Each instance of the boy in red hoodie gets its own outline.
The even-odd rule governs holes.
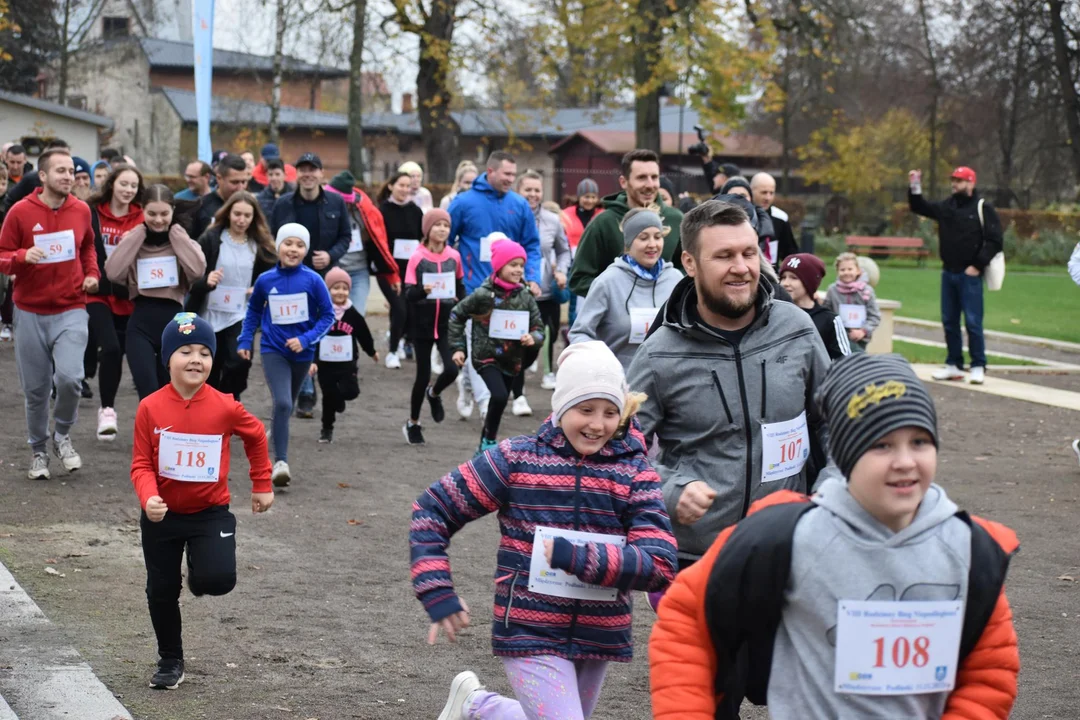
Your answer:
[[[175,690],[184,679],[184,668],[179,601],[181,586],[181,560],[186,547],[189,588],[193,595],[227,595],[236,583],[236,518],[229,510],[228,474],[230,465],[229,442],[234,433],[242,439],[250,465],[252,485],[251,505],[253,513],[265,512],[273,503],[267,442],[263,425],[231,396],[206,385],[216,348],[216,337],[211,324],[190,312],[177,313],[162,333],[162,357],[170,375],[170,383],[142,400],[137,410],[131,475],[143,512],[140,523],[144,556],[147,568],[147,597],[160,657],[150,688]]]
[[[72,445],[69,433],[76,421],[84,371],[83,358],[88,339],[87,292],[97,292],[99,275],[89,206],[72,195],[75,167],[68,150],[57,148],[46,151],[39,160],[40,189],[13,205],[0,229],[0,273],[19,276],[13,291],[17,369],[24,393],[27,427],[33,458],[28,474],[29,479],[46,479],[50,477],[47,450],[50,390],[56,389],[54,441],[54,452],[69,473],[81,469],[82,461]]]

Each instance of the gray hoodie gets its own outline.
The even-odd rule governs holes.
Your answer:
[[[823,342],[807,312],[789,303],[773,300],[770,280],[761,276],[756,315],[737,348],[697,318],[697,296],[693,278],[683,278],[664,307],[664,322],[640,347],[626,374],[630,389],[648,395],[638,415],[646,437],[656,436],[660,450],[655,466],[664,481],[663,491],[682,558],[697,559],[705,553],[720,532],[745,516],[751,502],[782,488],[805,492],[811,488],[820,469],[823,476],[836,471],[834,466],[826,467],[827,433],[823,416],[812,399],[830,364]],[[762,424],[796,420],[805,410],[811,455],[800,473],[762,483]],[[718,495],[705,515],[691,526],[677,522],[676,506],[686,484],[703,479]]]
[[[584,303],[579,303],[576,320],[569,333],[570,344],[591,340],[601,340],[615,353],[625,370],[629,366],[641,343],[630,344],[631,325],[630,308],[654,308],[654,314],[667,300],[684,275],[667,262],[656,281],[643,278],[620,256],[594,280]]]
[[[839,600],[923,601],[966,600],[971,544],[971,527],[955,516],[957,507],[938,484],[931,485],[911,525],[896,534],[876,520],[852,497],[844,480],[832,478],[821,483],[813,500],[821,509],[807,512],[795,528],[791,570],[784,598],[785,605],[775,639],[770,678],[783,680],[769,683],[768,706],[773,718],[803,717],[872,720],[930,719],[942,716],[948,693],[878,696],[839,694],[834,691],[835,642]]]
[[[541,207],[535,211],[540,239],[540,250],[542,262],[540,287],[542,292],[538,299],[545,300],[551,297],[553,278],[553,274],[556,270],[564,274],[568,274],[572,257],[568,241],[559,215]]]

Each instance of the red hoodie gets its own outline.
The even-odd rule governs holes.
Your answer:
[[[269,185],[268,172],[263,161],[259,161],[252,170],[252,179],[265,187]],[[285,181],[288,183],[296,183],[297,177],[297,172],[295,166],[286,163],[284,168],[285,174]]]
[[[128,214],[120,218],[112,215],[110,203],[101,203],[95,209],[98,216],[98,224],[101,235],[101,244],[94,247],[99,251],[98,257],[99,270],[103,271],[105,261],[114,248],[119,245],[121,238],[134,228],[143,222],[144,217],[142,207],[135,203],[131,203]],[[107,304],[114,315],[126,316],[132,314],[134,307],[133,301],[109,294],[107,295],[88,295],[86,301]]]
[[[136,414],[131,477],[143,510],[149,498],[158,495],[164,500],[170,512],[189,514],[214,506],[229,505],[228,477],[230,466],[230,439],[234,433],[241,438],[249,461],[253,492],[271,492],[271,468],[264,425],[229,394],[224,394],[204,384],[190,400],[184,400],[170,383],[141,401]],[[181,481],[159,476],[158,455],[163,432],[174,434],[221,435],[221,456],[187,464],[210,469],[217,463],[217,480],[213,482]]]
[[[0,235],[0,273],[19,276],[14,285],[13,298],[15,305],[23,311],[41,315],[51,315],[85,307],[87,297],[81,286],[86,277],[100,278],[94,245],[94,235],[89,207],[73,195],[69,195],[59,209],[54,210],[43,203],[40,197],[44,189],[38,188],[33,194],[16,203],[7,214]],[[75,240],[75,258],[63,262],[31,264],[24,262],[27,249],[34,247],[35,236],[71,230]]]

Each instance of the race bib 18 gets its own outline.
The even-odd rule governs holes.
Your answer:
[[[294,293],[290,294],[269,294],[268,299],[268,304],[270,311],[272,324],[279,325],[285,325],[306,322],[309,318],[308,297],[307,293]]]
[[[215,311],[227,313],[244,313],[247,299],[247,289],[239,287],[229,287],[218,285],[208,296],[208,309]]]
[[[640,344],[644,341],[655,318],[658,311],[658,308],[630,308],[630,317],[631,323],[629,341],[630,344]]]
[[[75,259],[75,238],[73,230],[64,230],[59,232],[35,235],[33,243],[45,253],[45,257],[41,260],[39,264],[50,264],[71,261]]]
[[[530,316],[529,311],[515,311],[496,309],[491,314],[488,334],[491,339],[521,340],[522,336],[529,332]]]
[[[147,289],[174,287],[179,284],[177,261],[175,256],[152,258],[137,259],[137,285],[140,290]]]
[[[964,601],[859,601],[839,600],[838,609],[834,678],[836,693],[874,695],[903,695],[946,692],[954,689],[964,614]]]
[[[222,449],[222,435],[212,435],[176,433],[161,431],[158,455],[158,475],[177,481],[190,482],[211,483],[218,482]]]
[[[809,440],[807,428],[806,412],[804,410],[800,415],[789,421],[761,424],[762,442],[762,483],[776,481],[800,473],[809,456]]]
[[[857,304],[840,304],[839,309],[839,314],[844,327],[850,329],[860,329],[864,327],[867,315],[866,306]]]
[[[394,241],[393,254],[393,258],[401,260],[408,260],[420,245],[419,241],[412,239],[398,239]]]

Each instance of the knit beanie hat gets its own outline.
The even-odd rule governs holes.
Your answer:
[[[628,391],[624,370],[618,359],[603,341],[585,341],[570,345],[559,355],[555,389],[552,398],[554,424],[559,427],[562,416],[575,405],[590,399],[608,399],[617,406],[621,415],[624,408]]]
[[[423,172],[419,164],[413,161],[407,161],[398,168],[398,172],[406,173],[410,175]]]
[[[676,194],[674,185],[672,181],[666,176],[661,175],[659,180],[660,187],[668,191],[669,195],[674,199],[676,198]]]
[[[442,220],[450,224],[452,218],[446,210],[438,208],[433,208],[426,213],[422,220],[422,233],[425,240],[427,239],[432,228],[436,222]]]
[[[339,267],[332,267],[326,274],[324,279],[327,289],[340,282],[344,282],[349,288],[351,291],[352,285],[352,280],[350,275],[346,271]]]
[[[291,237],[295,237],[300,239],[304,242],[306,247],[310,250],[310,233],[306,227],[298,223],[287,223],[279,228],[276,238],[275,245],[276,249],[280,254],[280,248],[285,239]]]
[[[649,228],[656,228],[663,232],[664,227],[662,219],[656,212],[650,210],[642,212],[637,212],[623,222],[624,248],[628,250],[631,246],[638,235],[643,231]]]
[[[736,187],[744,188],[752,197],[752,189],[750,183],[744,178],[740,176],[730,177],[724,185],[721,191],[721,194],[730,194],[731,190]]]
[[[352,173],[346,170],[334,176],[329,183],[330,187],[342,194],[348,195],[354,193],[356,180]]]
[[[76,156],[72,156],[74,171],[74,175],[83,174],[90,174],[90,165],[83,159]]]
[[[170,358],[180,347],[190,344],[198,344],[206,346],[210,351],[212,355],[216,353],[216,335],[210,323],[191,312],[181,312],[176,314],[163,330],[161,338],[161,356],[164,367],[168,368]]]
[[[880,438],[900,428],[915,427],[925,429],[931,436],[936,447],[939,443],[935,406],[931,397],[907,360],[898,354],[878,355],[855,353],[833,362],[816,396],[816,401],[829,427],[829,453],[846,478],[857,462]]]
[[[826,268],[822,260],[811,254],[804,253],[787,256],[780,269],[780,275],[788,271],[794,273],[802,283],[808,295],[812,297],[818,290],[822,281],[826,274]]]
[[[513,260],[519,258],[523,260],[528,259],[524,247],[509,238],[496,240],[491,244],[492,259],[491,263],[494,273],[498,274],[504,266]]]
[[[577,189],[577,193],[578,197],[588,194],[595,194],[599,195],[599,190],[598,185],[594,180],[587,178],[579,182]]]

